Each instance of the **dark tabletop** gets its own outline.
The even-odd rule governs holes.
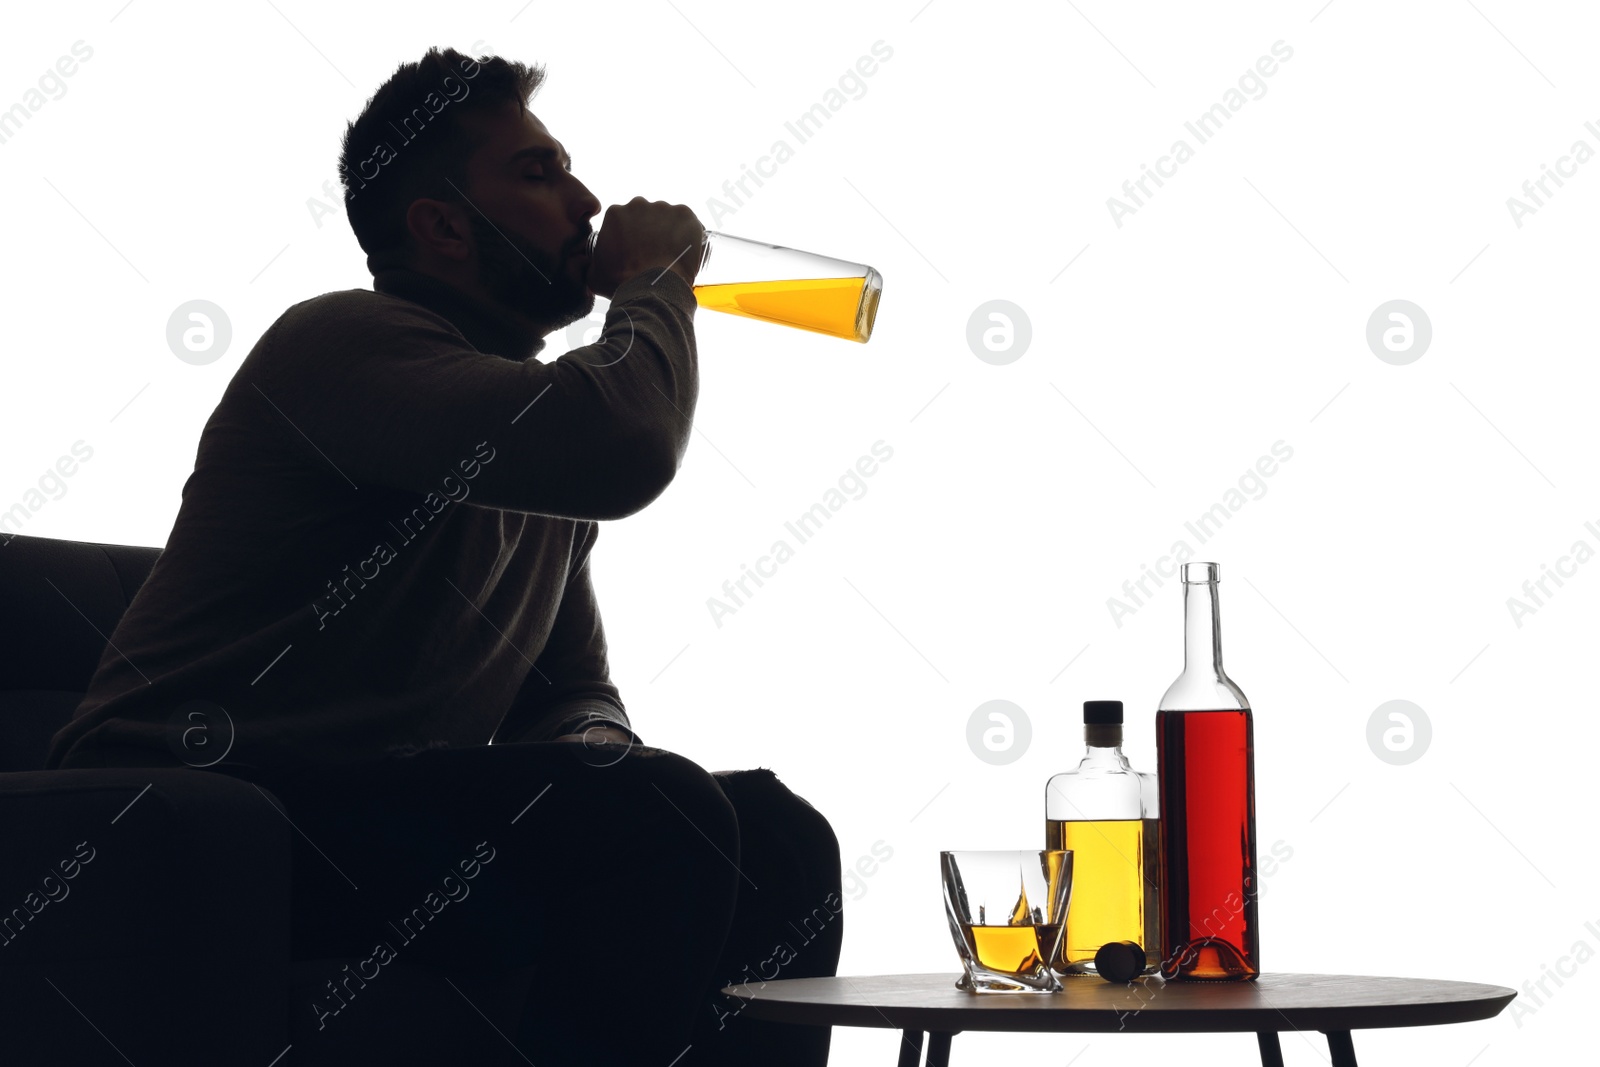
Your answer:
[[[1063,978],[1061,993],[968,993],[955,988],[956,973],[792,979],[727,986],[723,991],[746,1002],[741,1010],[753,1017],[800,1024],[860,1026],[942,1032],[981,1031],[1036,1032],[1222,1032],[1361,1029],[1441,1024],[1490,1019],[1516,996],[1514,989],[1474,983],[1405,978],[1302,974],[1263,974],[1256,981],[1231,983],[1171,982],[1147,978],[1125,986],[1090,977]]]

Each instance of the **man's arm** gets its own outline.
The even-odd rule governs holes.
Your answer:
[[[579,735],[593,725],[616,729],[637,741],[617,688],[610,680],[605,638],[588,564],[599,527],[591,522],[586,544],[577,558],[578,569],[567,580],[551,634],[492,739],[494,743],[550,741],[566,735]]]
[[[626,280],[615,290],[602,340],[545,363],[480,353],[442,316],[411,302],[352,293],[296,305],[268,332],[236,380],[243,402],[263,405],[286,443],[341,486],[377,486],[442,495],[441,484],[465,486],[472,503],[485,507],[588,520],[621,518],[645,507],[671,483],[686,450],[699,388],[692,318],[696,306],[692,288],[678,272],[649,269]]]

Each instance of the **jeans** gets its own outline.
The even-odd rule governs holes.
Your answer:
[[[318,1032],[360,1025],[361,990],[396,959],[441,970],[488,1022],[499,1012],[510,1063],[591,1065],[824,1067],[831,1031],[755,1020],[717,990],[732,983],[756,988],[771,979],[835,975],[843,934],[839,845],[827,820],[765,769],[710,774],[680,755],[646,746],[592,748],[580,743],[548,742],[430,750],[331,768],[273,771],[223,762],[211,768],[255,782],[275,796],[294,829],[291,959],[361,958],[354,970],[331,970],[325,987],[293,998],[290,1011],[314,1015]],[[426,1018],[412,1019],[416,1063],[454,1062],[430,1052]]]

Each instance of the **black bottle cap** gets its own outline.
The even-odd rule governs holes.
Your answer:
[[[1093,725],[1121,725],[1123,721],[1123,702],[1114,701],[1085,701],[1083,705],[1083,723]]]
[[[1130,982],[1144,971],[1146,964],[1145,951],[1136,942],[1125,940],[1105,944],[1097,952],[1094,960],[1097,974],[1107,981],[1124,984]]]

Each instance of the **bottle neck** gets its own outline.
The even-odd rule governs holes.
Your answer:
[[[1216,564],[1185,564],[1185,579],[1191,578],[1189,572],[1199,568],[1210,573],[1199,581],[1184,581],[1184,668],[1163,696],[1159,708],[1163,711],[1250,709],[1248,700],[1236,684],[1224,673],[1221,650]]]
[[[1099,768],[1106,770],[1128,770],[1131,766],[1121,750],[1123,738],[1123,726],[1119,724],[1084,724],[1086,749],[1084,758],[1080,764],[1080,769]]]
[[[1110,753],[1121,749],[1123,728],[1121,724],[1085,724],[1085,742],[1092,755],[1098,750]]]
[[[1209,673],[1218,678],[1223,677],[1217,583],[1213,582],[1184,584],[1185,637],[1184,673]]]

